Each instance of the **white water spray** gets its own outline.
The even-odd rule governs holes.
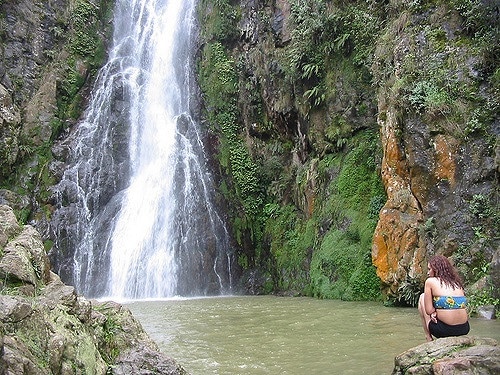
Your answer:
[[[72,229],[78,242],[73,258],[72,271],[73,282],[79,291],[92,297],[133,298],[163,298],[178,295],[192,296],[227,293],[232,290],[231,269],[232,257],[227,230],[214,205],[212,180],[207,168],[199,126],[193,116],[193,90],[191,45],[195,28],[194,12],[195,0],[121,0],[116,3],[114,40],[108,63],[101,70],[86,117],[75,132],[74,163],[67,171],[60,185],[62,200],[69,195],[68,190],[76,191],[73,206],[77,212],[77,225],[66,230],[70,233]],[[62,207],[60,217],[69,211],[68,207]],[[123,158],[122,146],[128,151]]]

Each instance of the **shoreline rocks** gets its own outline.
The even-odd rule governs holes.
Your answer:
[[[31,227],[19,225],[11,208],[5,205],[0,206],[0,374],[19,375],[49,375],[53,374],[68,375],[78,374],[99,375],[151,374],[182,375],[188,374],[176,361],[161,352],[129,310],[118,303],[89,300],[77,294],[74,288],[63,283],[57,275],[50,270],[50,265],[38,232]]]
[[[473,336],[461,336],[437,339],[433,341],[425,343],[410,349],[402,353],[395,358],[395,365],[392,375],[460,375],[473,374],[492,375],[500,373],[500,347],[497,341],[491,338],[485,338]]]

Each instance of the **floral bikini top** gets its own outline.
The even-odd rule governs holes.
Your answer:
[[[433,296],[433,304],[436,309],[459,309],[466,308],[467,300],[466,296]]]

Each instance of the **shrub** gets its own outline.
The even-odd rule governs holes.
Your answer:
[[[473,314],[478,312],[478,308],[482,306],[486,306],[491,305],[495,306],[496,313],[496,317],[500,319],[500,299],[494,297],[494,291],[493,286],[490,285],[489,287],[476,291],[472,293],[468,296],[468,309],[469,313]]]
[[[423,291],[423,287],[422,283],[420,279],[411,277],[407,275],[406,281],[399,286],[398,291],[398,296],[397,298],[399,302],[405,305],[411,306],[413,307],[417,306],[418,302],[420,296]]]
[[[356,241],[349,239],[349,235],[339,230],[332,230],[325,237],[321,244],[320,248],[314,252],[311,263],[310,276],[311,280],[310,295],[320,298],[327,298],[349,300],[373,300],[380,297],[380,282],[376,274],[375,269],[371,262],[370,252]]]

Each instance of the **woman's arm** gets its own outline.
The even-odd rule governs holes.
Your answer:
[[[433,289],[432,287],[434,283],[435,279],[433,278],[429,278],[425,281],[424,290],[424,301],[425,311],[427,315],[430,315],[436,311],[436,310],[433,305]]]

